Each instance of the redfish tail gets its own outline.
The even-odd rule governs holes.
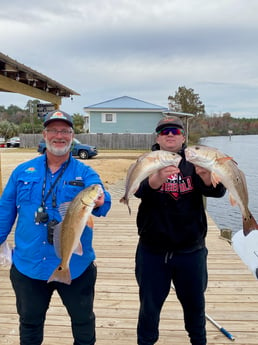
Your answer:
[[[258,230],[258,225],[255,219],[251,213],[250,213],[248,217],[243,217],[243,232],[246,237],[250,232],[254,230]]]
[[[130,216],[131,214],[131,209],[129,205],[129,202],[128,197],[127,199],[124,195],[120,200],[120,203],[125,203],[123,204],[127,205]]]
[[[53,281],[55,281],[67,284],[68,285],[72,284],[71,283],[71,277],[70,270],[69,268],[65,268],[60,265],[54,270],[54,271],[48,280],[47,283],[49,283]]]
[[[90,215],[88,221],[87,222],[87,226],[88,226],[93,229],[94,227],[94,222],[93,217],[94,216]]]

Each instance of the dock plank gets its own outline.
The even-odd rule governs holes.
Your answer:
[[[136,345],[136,327],[139,303],[138,298],[138,290],[134,275],[134,255],[138,239],[135,220],[139,200],[134,199],[130,200],[133,215],[129,216],[127,207],[119,202],[119,198],[114,196],[111,210],[107,218],[95,218],[94,247],[96,252],[98,272],[94,309],[96,314],[96,326],[97,340],[96,345]],[[216,225],[210,217],[208,217],[209,228],[207,237],[209,281],[206,297],[206,313],[236,337],[235,343],[239,345],[248,345],[257,344],[258,334],[258,283],[250,271],[233,250],[228,242],[220,239],[220,233]],[[15,298],[9,279],[9,268],[0,267],[0,296],[1,300],[0,317],[1,326],[0,331],[0,344],[19,345],[18,324],[18,317],[16,313]],[[162,310],[160,326],[160,338],[157,345],[178,344],[189,344],[189,340],[185,331],[181,307],[172,290]],[[55,292],[46,319],[44,345],[72,345],[72,338],[69,318],[58,296]],[[213,325],[207,320],[207,332],[208,344],[225,345],[231,342]]]

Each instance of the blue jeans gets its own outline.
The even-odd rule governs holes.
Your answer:
[[[52,294],[56,289],[63,303],[67,310],[71,319],[71,324],[74,341],[73,345],[94,345],[96,340],[95,333],[95,315],[93,311],[94,291],[97,272],[96,266],[92,263],[81,276],[73,280],[71,285],[55,282],[48,283],[42,280],[32,279],[19,272],[13,264],[10,271],[10,277],[16,296],[16,304],[20,322],[19,331],[20,329],[20,345],[40,345],[43,341],[43,332],[46,313],[49,306]]]
[[[203,248],[189,253],[155,253],[145,245],[139,243],[136,252],[136,265],[135,272],[139,290],[140,306],[137,329],[137,335],[138,345],[152,345],[156,343],[159,337],[159,325],[161,309],[171,289],[171,282],[173,282],[177,297],[183,307],[185,328],[188,333],[192,345],[206,345],[206,331],[205,326],[206,322],[205,311],[205,298],[204,294],[207,286],[207,249]]]

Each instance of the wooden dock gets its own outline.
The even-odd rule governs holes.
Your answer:
[[[95,224],[94,245],[97,256],[98,276],[97,280],[95,302],[97,345],[136,345],[136,329],[138,309],[138,291],[134,275],[134,256],[138,237],[135,223],[138,201],[134,197],[130,201],[133,215],[129,216],[127,207],[119,202],[118,197],[114,197],[111,210],[107,218],[95,218]],[[207,244],[209,251],[208,261],[209,281],[206,297],[206,313],[210,316],[235,337],[235,343],[239,345],[258,344],[258,282],[252,274],[235,253],[228,242],[219,238],[220,233],[213,221],[209,217],[209,226]],[[0,267],[0,296],[1,303],[0,312],[0,344],[19,345],[18,324],[14,294],[10,284],[8,268]],[[176,298],[173,289],[163,308],[160,325],[160,338],[157,345],[173,344],[182,345],[189,344],[189,340],[184,328],[181,306]],[[69,345],[73,343],[70,327],[70,321],[58,295],[54,294],[46,319],[44,345]],[[224,345],[232,342],[221,333],[211,322],[207,320],[207,332],[208,344]]]

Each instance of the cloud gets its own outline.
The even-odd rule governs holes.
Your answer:
[[[13,0],[5,3],[0,12],[0,30],[6,34],[0,37],[1,48],[3,53],[79,92],[82,96],[62,102],[70,112],[83,112],[83,106],[124,95],[135,97],[161,105],[167,105],[167,97],[174,94],[180,85],[193,88],[205,105],[208,113],[218,111],[258,117],[257,70],[258,47],[256,41],[258,26],[258,4],[256,0],[220,0],[213,2],[202,0],[162,0],[155,3],[145,0],[79,0],[72,2],[66,0],[46,1],[37,4],[31,0]],[[0,94],[0,104],[8,102],[10,95]]]

